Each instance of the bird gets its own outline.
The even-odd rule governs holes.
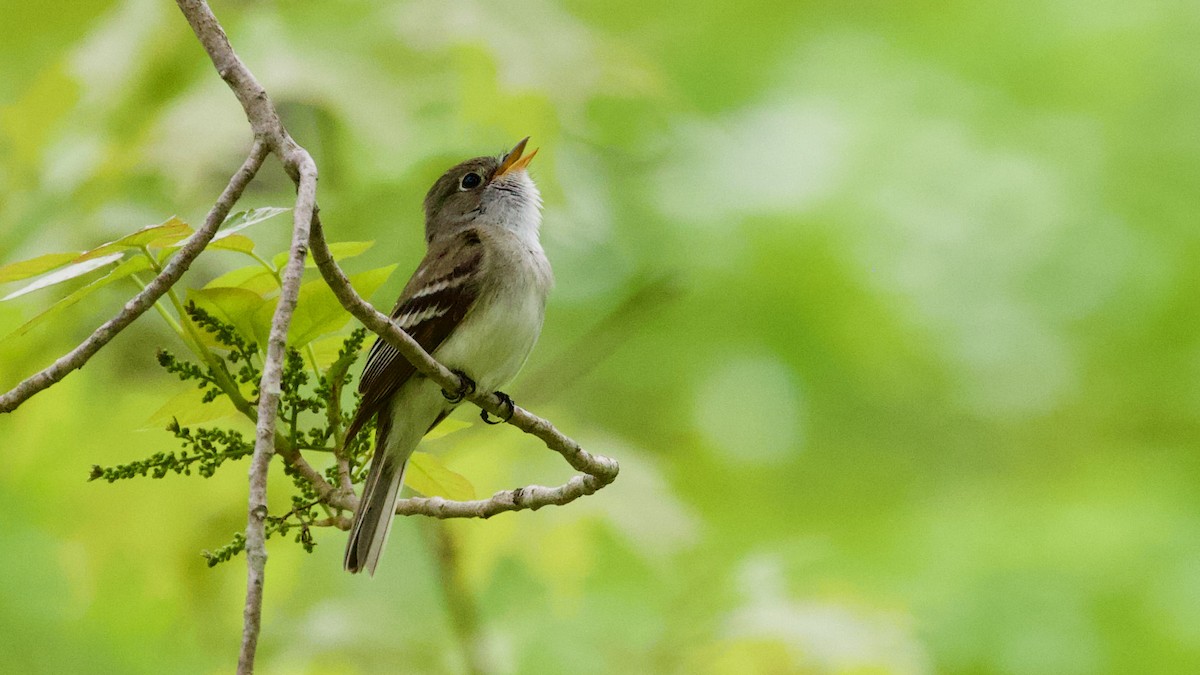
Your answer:
[[[510,417],[515,410],[511,398],[499,391],[518,374],[533,349],[543,325],[548,294],[553,286],[553,273],[540,241],[542,197],[526,169],[538,150],[524,154],[528,136],[505,154],[471,158],[446,171],[431,187],[424,200],[426,254],[404,288],[390,315],[392,320],[444,366],[459,374],[464,387],[451,393],[417,371],[393,346],[378,337],[369,351],[358,386],[362,401],[346,429],[345,448],[371,419],[377,420],[375,448],[346,548],[343,567],[349,572],[374,574],[389,535],[407,461],[423,437],[436,426],[473,390],[494,392],[508,404]]]

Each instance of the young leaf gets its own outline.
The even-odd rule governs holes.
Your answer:
[[[346,325],[351,317],[343,308],[322,278],[301,285],[299,299],[289,334],[289,345],[298,348],[323,335],[337,331]],[[393,264],[385,267],[367,271],[351,277],[350,282],[362,296],[368,297],[384,283],[398,265]],[[259,322],[265,321],[268,325],[277,303],[277,298],[265,304],[259,311]]]
[[[49,287],[78,277],[115,262],[124,256],[122,252],[109,255],[76,263],[40,277],[30,284],[1,298],[0,301],[6,301],[40,289]]]
[[[81,261],[93,259],[119,250],[151,245],[161,245],[160,242],[167,241],[174,243],[193,234],[191,227],[173,215],[171,218],[160,224],[145,227],[123,237],[90,250],[79,256],[76,260]]]
[[[213,240],[209,245],[210,248],[229,250],[247,253],[252,252],[255,246],[254,241],[248,237],[238,234],[233,234],[228,236]]]
[[[256,245],[250,238],[236,234],[219,240],[215,239],[208,244],[206,248],[228,250],[245,253],[251,253]],[[162,248],[158,258],[161,263],[165,263],[166,259],[181,247],[176,244],[181,244],[182,240],[175,242],[169,242],[165,239],[160,242],[155,242],[147,245],[151,248]]]
[[[260,265],[256,264],[233,270],[207,283],[204,288],[229,287],[237,287],[251,291],[263,296],[278,289],[278,282],[270,272]]]
[[[161,249],[173,252],[181,248],[183,244],[194,232],[189,226],[184,232],[177,229],[169,231],[166,234],[146,243],[145,246],[150,249]]]
[[[467,478],[449,469],[438,457],[422,452],[414,452],[410,458],[406,473],[406,483],[414,490],[427,497],[437,496],[454,500],[475,500],[475,489]]]
[[[310,342],[319,368],[323,370],[327,368],[337,360],[344,345],[346,340],[346,334],[339,334],[318,339]],[[366,350],[369,347],[370,341],[363,345],[361,352]]]
[[[147,419],[144,429],[161,429],[174,419],[181,426],[192,426],[228,418],[241,418],[242,416],[227,396],[221,396],[208,403],[202,403],[202,391],[193,387],[184,390],[170,399]]]
[[[10,282],[38,275],[61,266],[76,259],[80,254],[79,252],[65,252],[45,254],[28,260],[11,263],[0,267],[0,283]]]
[[[253,225],[264,221],[280,214],[290,211],[290,208],[272,207],[263,207],[240,212],[228,216],[222,224],[220,231],[214,236],[214,241],[219,241]]]
[[[15,330],[3,339],[6,340],[23,335],[36,326],[56,316],[100,288],[113,282],[150,268],[149,260],[142,256],[133,256],[104,276],[74,291]],[[104,260],[106,265],[113,260],[97,259],[80,264],[90,264]],[[121,253],[114,256],[120,257]]]
[[[335,261],[340,261],[360,255],[368,250],[374,245],[374,241],[359,241],[355,242],[337,242],[329,244],[331,254]],[[286,264],[290,252],[285,251],[273,257],[272,264],[277,268],[281,268]],[[305,264],[306,268],[315,268],[316,264],[310,253],[306,258]]]
[[[231,325],[246,339],[265,346],[269,330],[269,322],[263,323],[257,321],[260,309],[266,302],[260,295],[246,289],[235,287],[208,287],[189,291],[188,298],[210,314],[224,322]]]
[[[441,422],[438,426],[429,431],[424,438],[426,440],[432,440],[445,437],[473,426],[470,422],[454,418],[447,418]]]

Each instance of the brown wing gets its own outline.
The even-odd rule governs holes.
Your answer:
[[[445,245],[430,250],[403,292],[390,317],[428,352],[432,352],[448,337],[464,318],[478,296],[480,271],[483,260],[483,249],[477,232],[467,230]],[[350,443],[363,425],[387,406],[392,395],[416,372],[412,364],[381,338],[377,338],[370,351],[358,387],[363,399],[347,431],[345,444]]]

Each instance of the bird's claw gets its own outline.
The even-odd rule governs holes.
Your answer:
[[[460,403],[467,396],[475,392],[476,388],[475,382],[463,372],[458,370],[453,371],[460,379],[460,386],[455,394],[442,389],[442,394],[450,403],[455,404]]]
[[[502,419],[491,420],[487,410],[481,409],[480,414],[482,420],[489,425],[501,424],[510,421],[515,413],[515,405],[511,397],[503,392],[496,391],[495,394],[501,401],[502,407],[507,403],[508,410],[508,414]]]

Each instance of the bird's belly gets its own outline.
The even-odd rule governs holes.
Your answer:
[[[434,352],[434,357],[452,370],[460,370],[475,380],[478,390],[491,392],[503,387],[515,377],[525,363],[539,336],[544,316],[544,301],[534,293],[527,293],[516,302],[506,302],[481,298],[453,335]]]

